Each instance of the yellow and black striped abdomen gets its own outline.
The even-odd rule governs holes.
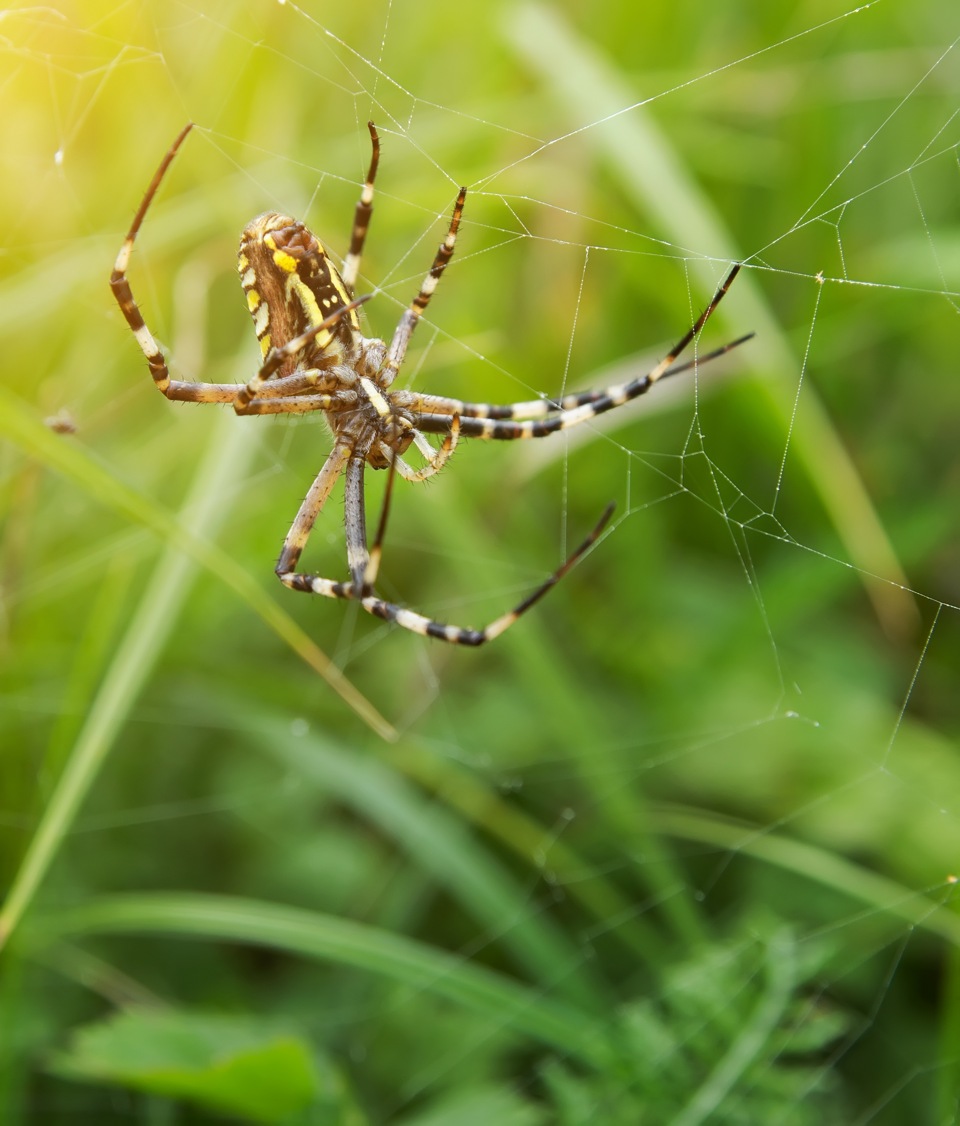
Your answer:
[[[265,213],[249,223],[242,233],[238,257],[238,269],[263,356],[273,347],[280,347],[322,322],[349,303],[351,298],[339,273],[317,238],[302,224],[289,217],[275,213]],[[356,309],[347,312],[334,327],[318,333],[313,343],[298,357],[291,357],[276,374],[280,376],[289,374],[298,366],[324,366],[342,361],[356,352],[361,332]]]

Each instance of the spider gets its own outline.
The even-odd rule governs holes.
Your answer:
[[[350,247],[339,272],[316,237],[300,221],[269,211],[252,220],[242,232],[238,260],[240,278],[261,350],[262,366],[245,386],[175,380],[135,301],[126,275],[137,234],[167,170],[193,125],[188,123],[167,151],[148,187],[115,262],[109,285],[143,353],[158,391],[175,401],[231,404],[238,416],[323,411],[333,434],[333,447],[306,495],[286,537],[275,571],[285,587],[331,598],[357,600],[366,611],[413,632],[461,645],[478,646],[500,635],[559,581],[598,539],[615,506],[610,503],[591,532],[552,574],[519,604],[480,630],[442,623],[379,597],[375,591],[395,473],[412,482],[422,482],[444,468],[460,438],[509,439],[539,438],[581,424],[648,391],[659,380],[693,367],[697,361],[676,362],[720,303],[740,268],[735,264],[696,323],[651,371],[624,384],[547,399],[496,406],[392,388],[415,329],[453,255],[467,191],[459,190],[446,235],[415,298],[402,314],[389,344],[363,335],[357,308],[371,296],[354,297],[372,206],[381,145],[374,123],[368,122],[372,159],[355,211]],[[345,473],[345,528],[349,581],[337,581],[296,569],[316,521],[340,474]],[[376,534],[369,547],[364,506],[364,473],[367,466],[389,471]],[[699,357],[700,364],[712,360],[748,340],[749,334]],[[425,462],[415,469],[402,457],[413,445]],[[438,448],[427,441],[426,434],[443,436]]]

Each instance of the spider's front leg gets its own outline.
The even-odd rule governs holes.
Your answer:
[[[740,269],[740,265],[734,265],[720,285],[707,307],[667,354],[650,370],[625,383],[564,395],[554,400],[546,399],[504,404],[477,403],[406,391],[394,392],[394,399],[400,407],[419,413],[418,427],[425,433],[447,433],[450,428],[450,415],[461,415],[461,436],[504,440],[542,438],[590,421],[648,392],[661,380],[717,359],[751,339],[753,334],[747,334],[688,361],[677,362],[681,354],[696,338],[730,288]]]
[[[147,361],[151,376],[158,390],[170,400],[200,402],[232,402],[236,395],[236,387],[209,383],[194,383],[171,379],[162,350],[146,324],[134,297],[127,275],[136,239],[149,208],[171,163],[193,126],[189,123],[180,133],[164,156],[147,189],[116,259],[110,279],[111,290],[126,321]]]

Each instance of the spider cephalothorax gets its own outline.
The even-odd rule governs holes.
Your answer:
[[[243,230],[237,263],[264,362],[244,387],[171,379],[163,354],[143,320],[126,276],[135,239],[165,172],[192,126],[185,127],[160,163],[118,255],[110,281],[114,295],[145,356],[157,388],[172,401],[230,403],[240,415],[323,412],[333,433],[333,447],[306,495],[285,540],[275,572],[287,587],[328,597],[357,600],[368,612],[412,631],[458,644],[480,645],[503,632],[562,578],[599,536],[614,507],[610,504],[593,530],[560,567],[516,607],[480,630],[443,624],[376,596],[375,588],[395,472],[410,481],[422,481],[444,468],[460,437],[509,440],[541,437],[585,422],[646,392],[658,381],[694,365],[677,361],[718,305],[740,268],[735,265],[695,323],[651,372],[619,385],[542,400],[499,405],[391,389],[414,331],[454,251],[467,190],[460,188],[446,235],[415,298],[402,314],[390,342],[364,336],[357,309],[367,298],[353,297],[372,207],[380,147],[376,129],[369,123],[373,157],[355,211],[351,245],[339,272],[318,239],[301,222],[271,211],[256,218]],[[345,524],[350,580],[342,582],[297,570],[299,559],[322,508],[341,474],[345,476]],[[367,466],[391,470],[373,546],[368,546],[363,477]],[[698,358],[703,364],[749,339],[745,336]],[[403,456],[414,445],[425,464],[415,469]],[[433,446],[425,435],[441,435],[441,445]]]

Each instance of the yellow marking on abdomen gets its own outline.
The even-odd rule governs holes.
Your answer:
[[[295,296],[302,308],[307,322],[306,327],[311,327],[320,323],[326,319],[320,309],[316,298],[312,290],[299,277],[296,273],[292,273],[287,280],[287,286],[288,292]],[[315,336],[316,344],[322,349],[326,349],[334,338],[329,330],[324,330]]]
[[[295,275],[297,267],[297,261],[288,253],[278,248],[273,234],[267,234],[263,240],[264,244],[271,250],[273,259],[278,268],[289,274]]]

